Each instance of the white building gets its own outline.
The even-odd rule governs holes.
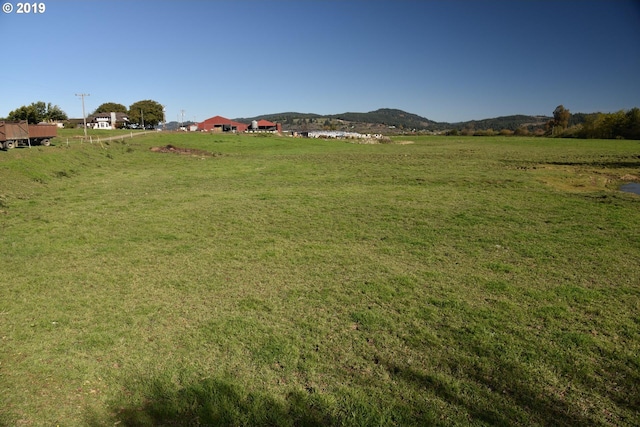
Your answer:
[[[119,127],[129,127],[129,121],[127,113],[120,113],[113,112],[109,113],[98,113],[93,115],[89,117],[87,123],[87,127],[95,129],[116,129]]]

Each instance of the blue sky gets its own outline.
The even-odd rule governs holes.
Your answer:
[[[560,103],[573,112],[610,112],[640,106],[640,2],[636,0],[422,0],[273,0],[197,1],[43,0],[47,10],[42,14],[16,14],[17,1],[9,0],[15,11],[0,14],[3,65],[0,69],[0,118],[19,106],[42,100],[59,106],[71,117],[82,117],[82,104],[76,93],[90,93],[85,100],[87,115],[105,101],[129,105],[139,100],[152,99],[166,106],[168,122],[180,118],[200,121],[215,115],[235,118],[290,111],[329,114],[371,111],[380,108],[397,108],[437,121],[454,122],[516,114],[549,115]]]

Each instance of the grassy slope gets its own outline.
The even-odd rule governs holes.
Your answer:
[[[0,152],[0,242],[5,258],[0,274],[0,424],[131,425],[210,423],[238,425],[396,424],[637,425],[640,389],[639,197],[614,191],[617,177],[639,172],[638,146],[635,142],[481,138],[420,138],[410,145],[363,145],[269,137],[159,134],[107,145],[73,144]],[[204,149],[219,154],[211,157],[152,153],[148,147],[168,144]]]

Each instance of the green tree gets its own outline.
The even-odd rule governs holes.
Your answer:
[[[601,134],[602,130],[603,118],[604,115],[602,113],[599,113],[588,116],[582,126],[582,136],[586,138],[599,138],[603,137]]]
[[[10,121],[17,121],[26,120],[30,123],[39,123],[45,121],[51,122],[52,121],[58,121],[67,120],[68,118],[66,114],[59,106],[39,101],[26,106],[22,106],[10,112],[7,118]]]
[[[626,114],[626,121],[625,138],[629,139],[640,140],[640,108],[636,107],[629,110]]]
[[[625,138],[626,131],[627,127],[627,117],[626,113],[622,110],[615,113],[608,114],[608,119],[607,121],[609,129],[609,133],[611,138]]]
[[[12,111],[11,111],[7,117],[7,120],[12,121],[19,121],[26,120],[31,123],[39,123],[36,110],[31,106],[22,106]]]
[[[129,116],[130,123],[135,123],[142,127],[143,120],[145,127],[156,127],[163,119],[163,106],[157,102],[152,100],[142,100],[130,105],[128,114]]]
[[[96,110],[91,114],[106,113],[116,112],[123,113],[128,113],[128,110],[126,106],[118,103],[108,102],[109,103],[104,103],[97,107]]]

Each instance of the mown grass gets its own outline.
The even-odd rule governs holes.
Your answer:
[[[75,143],[0,152],[0,243],[5,258],[0,275],[0,425],[473,425],[638,425],[640,407],[640,197],[616,191],[621,177],[640,174],[638,142],[492,138],[413,137],[413,144],[358,145],[332,141],[234,135],[158,134],[99,145]],[[213,156],[154,153],[149,147],[171,145],[209,151]]]

